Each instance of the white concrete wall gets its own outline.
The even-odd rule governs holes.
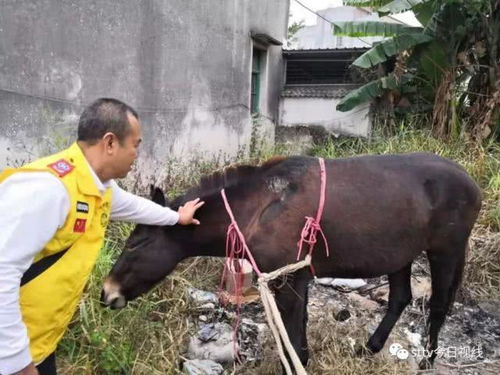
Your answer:
[[[281,99],[280,110],[280,125],[289,127],[298,126],[322,126],[329,132],[335,135],[343,134],[344,135],[368,137],[370,130],[369,104],[359,106],[348,112],[341,112],[336,110],[336,106],[341,99],[325,98],[288,98],[286,97]]]

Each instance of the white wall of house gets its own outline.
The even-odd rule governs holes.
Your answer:
[[[336,98],[298,97],[285,97],[281,99],[280,110],[280,125],[288,127],[301,126],[322,126],[327,131],[335,135],[341,134],[355,136],[368,137],[370,130],[370,117],[369,104],[359,106],[348,112],[341,112],[336,110],[336,106],[340,100]]]

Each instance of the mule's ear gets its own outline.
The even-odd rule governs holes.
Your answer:
[[[166,199],[161,189],[152,185],[150,186],[151,200],[154,202],[163,206],[166,206]]]

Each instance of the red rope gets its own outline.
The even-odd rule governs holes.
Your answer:
[[[230,206],[224,189],[222,189],[221,194],[227,211],[230,217],[231,222],[227,229],[226,240],[226,260],[220,286],[220,291],[223,291],[223,284],[232,268],[234,270],[233,275],[234,294],[236,297],[237,317],[233,334],[234,346],[233,350],[237,361],[241,363],[237,349],[238,330],[241,320],[241,312],[240,312],[242,293],[242,288],[244,279],[243,266],[243,260],[248,258],[254,271],[258,276],[262,275],[246,243],[244,236],[238,226]]]
[[[231,221],[227,229],[226,240],[226,260],[219,290],[223,291],[223,284],[227,277],[231,266],[234,270],[233,274],[234,292],[236,297],[237,313],[237,319],[234,333],[235,337],[234,341],[236,346],[237,338],[237,333],[241,318],[240,309],[244,276],[242,264],[243,260],[248,259],[257,275],[261,277],[261,273],[246,243],[245,238],[238,226],[224,190],[222,189],[221,194],[227,212]],[[311,255],[317,240],[317,233],[320,233],[325,244],[327,257],[329,254],[329,249],[328,244],[320,223],[323,213],[325,203],[326,181],[326,172],[325,163],[323,158],[319,158],[320,169],[321,187],[319,204],[316,218],[306,216],[306,222],[301,232],[301,236],[297,244],[298,248],[297,260],[300,259],[301,254],[304,243],[309,244],[309,249],[308,253]],[[234,348],[236,359],[239,360],[238,354],[236,348]],[[314,276],[315,271],[311,263],[311,271]],[[239,269],[235,269],[237,264]]]
[[[329,256],[329,250],[328,243],[320,224],[324,209],[326,192],[326,172],[325,163],[323,158],[319,158],[321,185],[319,205],[316,218],[305,216],[306,221],[301,232],[301,236],[297,244],[298,248],[297,261],[299,261],[301,256],[302,250],[304,243],[309,244],[309,255],[312,255],[312,252],[317,241],[317,232],[321,233],[326,249],[326,255]],[[315,271],[311,262],[311,271],[313,275],[315,275]]]

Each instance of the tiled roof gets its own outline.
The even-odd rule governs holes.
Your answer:
[[[370,49],[372,47],[352,47],[344,46],[346,47],[338,48],[301,48],[287,47],[282,49],[283,53],[286,54],[290,54],[304,52],[333,52],[341,50],[354,50],[365,51]]]
[[[281,94],[282,97],[307,97],[330,98],[341,98],[358,86],[359,85],[309,85],[305,86],[286,86],[285,87]]]

